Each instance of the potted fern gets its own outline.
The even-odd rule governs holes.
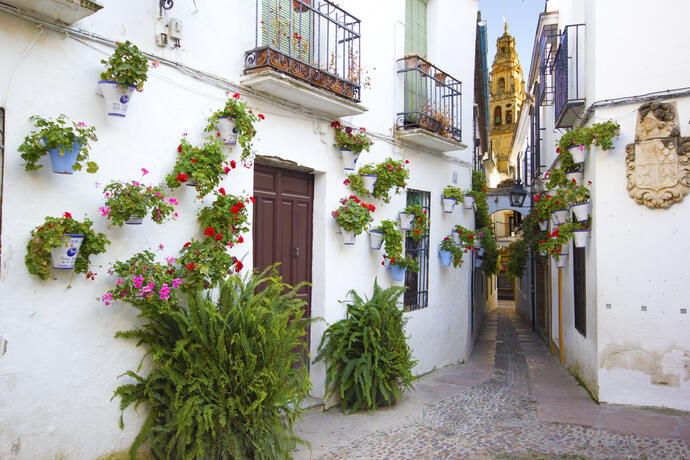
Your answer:
[[[121,226],[125,224],[141,224],[144,217],[148,214],[156,224],[161,224],[168,218],[177,217],[174,206],[178,203],[176,199],[167,197],[161,186],[148,186],[137,181],[125,182],[112,182],[103,189],[106,200],[105,204],[99,209],[104,217],[108,218],[114,225]]]
[[[256,129],[254,124],[266,118],[263,114],[254,114],[252,110],[247,107],[245,102],[240,101],[240,95],[236,92],[232,97],[227,100],[223,109],[214,112],[208,120],[208,124],[204,130],[213,138],[218,138],[226,145],[233,145],[239,142],[242,149],[241,159],[246,160],[253,155],[252,146],[252,141],[256,134]]]
[[[43,155],[48,154],[50,158],[53,172],[60,174],[71,174],[75,171],[80,171],[85,164],[87,173],[95,173],[98,169],[98,165],[89,159],[90,141],[96,141],[95,128],[89,127],[83,122],[76,123],[68,121],[65,115],[61,114],[55,120],[47,119],[34,115],[30,117],[35,127],[18,148],[21,158],[26,162],[24,166],[26,171],[39,170],[42,166],[37,163]]]
[[[111,243],[103,233],[96,233],[91,228],[93,222],[87,218],[82,221],[74,220],[70,212],[65,212],[62,217],[46,217],[44,223],[31,230],[31,238],[27,244],[25,262],[28,272],[44,280],[49,278],[51,266],[56,269],[73,269],[78,273],[87,273],[91,256],[105,252],[105,246]]]
[[[354,245],[356,235],[362,233],[372,220],[371,213],[375,211],[375,205],[365,203],[355,196],[351,194],[349,198],[344,198],[340,200],[341,206],[332,212],[332,216],[335,220],[339,228],[345,245]]]
[[[105,99],[108,116],[125,117],[134,90],[141,92],[147,79],[148,65],[146,56],[139,51],[138,47],[127,40],[125,43],[118,42],[115,50],[108,60],[100,60],[107,66],[105,71],[101,73],[99,85]]]
[[[455,205],[460,201],[464,201],[464,195],[460,189],[454,186],[448,185],[443,191],[442,195],[442,199],[443,211],[446,213],[452,213]]]

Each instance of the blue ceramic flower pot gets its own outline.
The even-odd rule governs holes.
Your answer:
[[[393,264],[390,264],[391,272],[392,270],[393,279],[397,281],[401,281],[403,280],[405,276],[406,268],[401,268],[397,265]]]
[[[48,149],[48,153],[50,157],[52,168],[54,173],[63,174],[74,174],[73,166],[76,162],[77,157],[82,146],[76,141],[74,141],[70,149],[65,148],[64,156],[59,148],[52,149]]]
[[[451,263],[452,257],[452,253],[449,251],[439,250],[439,254],[441,259],[441,264],[444,266],[449,266]]]

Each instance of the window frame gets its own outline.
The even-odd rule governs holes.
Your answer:
[[[403,297],[403,304],[407,312],[423,309],[429,307],[429,267],[430,245],[430,228],[427,228],[421,239],[417,243],[410,235],[411,231],[405,231],[405,237],[404,244],[405,256],[410,255],[419,261],[419,272],[417,273],[407,270],[405,275],[404,285],[408,288]],[[427,191],[412,189],[407,188],[406,205],[420,204],[423,209],[427,211],[427,218],[431,219],[431,193]]]
[[[574,324],[574,328],[584,337],[586,337],[586,259],[585,248],[577,248],[573,247],[572,251],[573,255],[573,286],[574,298],[573,302]]]

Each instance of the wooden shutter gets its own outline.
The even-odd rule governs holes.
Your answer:
[[[261,18],[262,44],[273,48],[291,56],[296,57],[309,64],[313,62],[314,47],[313,36],[314,13],[309,9],[301,13],[294,10],[292,0],[262,0],[262,13]]]
[[[427,0],[406,0],[406,16],[405,39],[405,53],[417,55],[426,59],[427,49],[427,37],[426,33],[427,11]]]

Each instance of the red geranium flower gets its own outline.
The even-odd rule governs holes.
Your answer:
[[[231,168],[234,169],[236,168],[236,164],[235,160],[231,160],[230,163]]]
[[[224,188],[222,187],[218,190],[222,195],[226,195],[226,192]]]
[[[182,150],[182,146],[181,144],[177,146],[179,147],[177,148],[178,152],[181,152]]]
[[[183,247],[185,248],[191,245],[191,242],[188,242],[184,244]]]
[[[231,169],[230,167],[226,166],[222,169],[224,169],[224,173],[227,174],[228,174]]]
[[[252,203],[256,203],[254,202],[256,201],[254,197],[249,197],[249,198]]]
[[[243,266],[242,262],[239,260],[237,260],[236,263],[235,271],[238,272],[240,272],[242,270]]]
[[[236,205],[239,209],[243,209],[245,207],[244,203],[240,202],[239,201]]]
[[[197,160],[193,158],[189,160],[193,163],[196,163],[197,161]]]
[[[213,236],[214,236],[216,232],[215,231],[212,227],[207,227],[204,231],[204,235]]]
[[[414,230],[414,234],[415,233],[419,235],[420,233],[420,231],[418,230]]]
[[[239,236],[239,239],[238,237],[237,243],[243,243],[244,241],[243,236]]]
[[[222,240],[223,236],[221,233],[218,233],[215,238],[219,241]]]
[[[186,268],[187,270],[191,270],[195,268],[195,264],[193,263],[188,263],[190,264],[186,264]]]
[[[236,92],[233,96],[233,98],[238,99],[240,98],[240,95],[237,93]]]
[[[260,113],[259,115],[258,113],[258,118],[262,120],[266,119],[265,118],[265,116],[264,115]]]
[[[232,206],[231,211],[232,214],[238,214],[239,210],[237,206],[235,205],[236,206]]]
[[[189,176],[187,174],[181,173],[177,175],[176,178],[179,182],[183,183],[187,181]]]
[[[72,216],[70,212],[65,212],[64,215],[64,217],[68,219],[72,219]]]

